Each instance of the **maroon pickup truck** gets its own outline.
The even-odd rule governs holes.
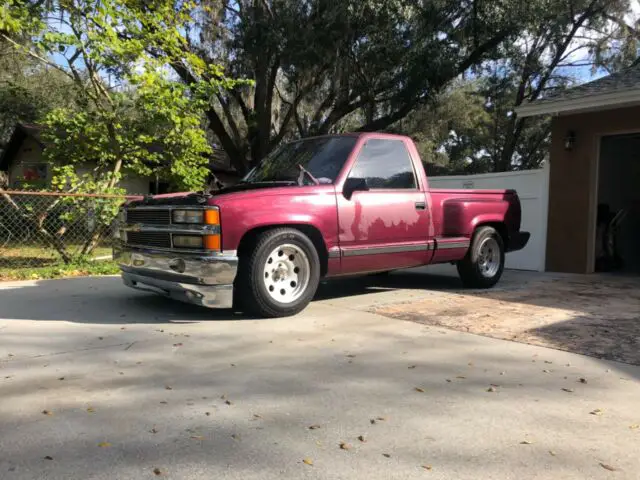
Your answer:
[[[407,137],[374,133],[318,136],[285,144],[264,159],[236,185],[209,193],[159,195],[127,203],[119,214],[118,243],[113,251],[126,285],[209,307],[236,308],[265,317],[289,316],[303,310],[316,294],[320,279],[381,272],[438,263],[456,263],[464,286],[484,289],[495,285],[502,275],[506,253],[524,248],[530,235],[520,231],[521,207],[515,190],[431,190],[414,142]]]

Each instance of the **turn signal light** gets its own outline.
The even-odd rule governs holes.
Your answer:
[[[219,225],[220,221],[219,210],[215,209],[208,209],[204,211],[204,223],[208,225]]]
[[[220,250],[221,248],[221,238],[219,234],[214,234],[216,235],[205,235],[204,238],[204,248],[207,250]]]

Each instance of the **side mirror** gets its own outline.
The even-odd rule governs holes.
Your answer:
[[[350,200],[354,192],[359,191],[368,191],[369,189],[365,178],[347,178],[344,185],[343,190],[343,194],[346,199]]]

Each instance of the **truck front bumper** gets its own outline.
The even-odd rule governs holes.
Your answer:
[[[120,267],[124,284],[130,287],[156,293],[185,302],[212,308],[231,308],[233,303],[233,283],[237,273],[238,259],[235,251],[208,254],[200,253],[183,253],[125,246],[125,245],[114,246],[113,257]]]

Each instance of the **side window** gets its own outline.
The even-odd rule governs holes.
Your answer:
[[[365,178],[369,189],[415,189],[417,185],[411,159],[403,141],[399,140],[377,139],[366,140],[361,150],[354,166],[349,174],[349,178]]]

